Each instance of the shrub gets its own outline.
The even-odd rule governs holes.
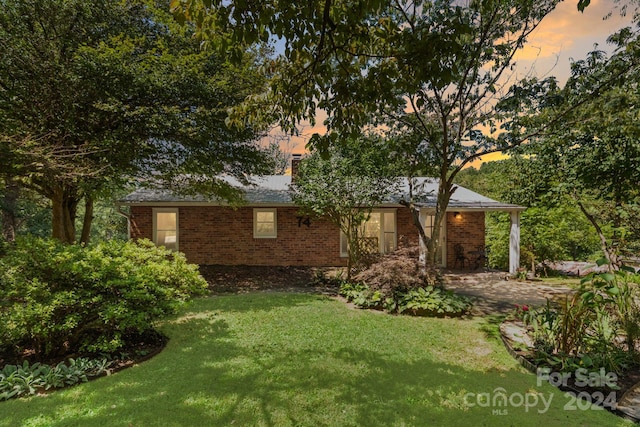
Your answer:
[[[356,283],[344,283],[340,289],[340,293],[349,301],[362,308],[384,309],[390,312],[405,313],[428,316],[457,316],[466,313],[472,305],[468,298],[456,295],[442,288],[442,278],[438,270],[421,266],[417,257],[417,250],[409,248],[399,250],[384,256],[376,263],[354,276]]]
[[[19,354],[27,349],[35,352],[37,356],[49,357],[79,352],[88,353],[113,353],[126,346],[127,341],[153,329],[154,321],[175,311],[193,295],[202,294],[208,285],[198,272],[197,266],[188,264],[183,254],[157,247],[149,241],[128,242],[112,241],[86,247],[62,244],[52,240],[28,238],[20,240],[0,261],[0,294],[4,298],[0,303],[0,346]]]
[[[636,299],[637,287],[634,275],[624,269],[611,273],[592,273],[583,280],[580,288],[572,297],[568,297],[556,308],[547,303],[546,307],[531,309],[522,318],[529,328],[534,344],[534,356],[537,362],[549,364],[562,371],[572,371],[578,367],[603,368],[608,371],[620,372],[638,361],[636,346],[640,333],[640,308]]]
[[[416,247],[399,249],[391,253],[380,257],[378,261],[372,264],[367,268],[354,276],[354,281],[366,284],[373,291],[379,291],[384,298],[394,298],[400,293],[404,293],[412,289],[430,286],[442,286],[442,277],[439,271],[433,267],[429,267],[425,268],[418,260],[418,250]]]

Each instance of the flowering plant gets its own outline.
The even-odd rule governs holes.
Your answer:
[[[516,319],[523,320],[524,320],[526,313],[527,315],[530,309],[528,305],[522,305],[516,304],[515,307],[513,315]]]

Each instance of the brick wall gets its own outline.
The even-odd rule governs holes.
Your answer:
[[[470,251],[475,251],[480,247],[484,247],[485,243],[485,216],[484,212],[460,212],[460,218],[455,218],[453,212],[448,212],[446,228],[447,230],[447,267],[453,268],[455,264],[455,254],[454,245],[459,244],[463,246],[465,256],[469,259],[465,263],[465,268],[473,268],[476,260],[469,260],[474,256],[467,253]],[[456,267],[461,268],[460,263]]]
[[[312,219],[310,225],[299,224],[297,207],[277,207],[277,238],[253,238],[253,207],[243,207],[235,210],[226,207],[212,206],[190,206],[179,208],[179,248],[187,257],[190,262],[202,264],[294,266],[340,266],[346,264],[346,260],[340,257],[339,242],[339,229],[327,221]],[[132,206],[131,213],[133,238],[152,238],[152,207]]]
[[[346,266],[346,259],[340,257],[339,229],[328,221],[312,219],[309,228],[304,224],[298,225],[298,210],[294,207],[277,207],[277,239],[258,239],[253,237],[253,207],[243,207],[236,210],[218,206],[188,206],[179,208],[179,249],[187,255],[188,261],[199,264],[297,266]],[[457,220],[450,212],[447,216],[448,241],[447,246],[447,265],[452,266],[455,260],[453,245],[461,242],[467,251],[484,244],[484,213],[465,213]],[[131,206],[132,238],[152,238],[152,206]],[[418,233],[407,208],[396,208],[398,245],[418,245]]]

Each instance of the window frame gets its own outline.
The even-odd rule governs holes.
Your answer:
[[[176,239],[175,250],[179,252],[179,208],[152,208],[152,240],[155,245],[158,246],[158,240],[157,213],[175,213],[176,217],[175,226],[175,231]],[[160,231],[168,231],[169,229],[165,230]],[[166,247],[165,245],[162,246]]]
[[[277,226],[277,208],[253,208],[253,237],[256,239],[273,239],[277,238],[278,227]],[[273,233],[260,233],[258,230],[258,214],[261,213],[273,213]]]
[[[397,249],[397,208],[382,208],[380,209],[373,209],[370,213],[380,213],[380,228],[378,238],[378,244],[379,248],[378,253],[383,254],[386,242],[386,234],[391,232],[385,232],[385,214],[393,213],[394,226],[393,237],[393,244],[394,250]],[[348,252],[343,251],[346,235],[340,229],[340,257],[344,258],[348,257]]]

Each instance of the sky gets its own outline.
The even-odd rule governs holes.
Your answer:
[[[615,0],[593,0],[583,13],[577,10],[578,0],[565,0],[541,22],[539,26],[530,36],[527,44],[516,58],[515,78],[519,79],[531,74],[541,78],[555,76],[562,85],[570,75],[570,61],[583,59],[598,43],[598,49],[611,51],[611,47],[606,42],[607,37],[620,28],[631,25],[631,13],[624,17],[620,16]],[[315,127],[305,126],[300,137],[293,137],[287,149],[294,153],[302,153],[306,143],[313,133],[324,133],[325,129],[322,125],[325,116],[318,114]],[[484,157],[473,165],[477,168],[481,162],[502,158],[500,153]],[[607,20],[603,18],[611,12],[611,16]]]

